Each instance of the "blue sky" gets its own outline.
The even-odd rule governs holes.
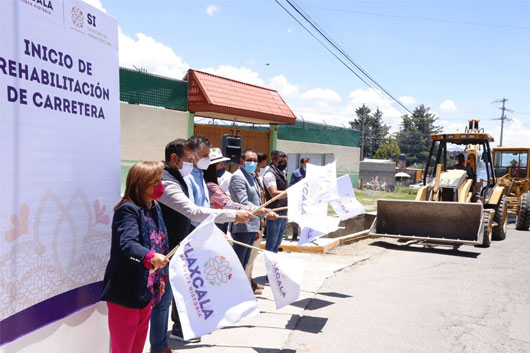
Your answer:
[[[326,1],[296,0],[298,4],[308,13],[367,71],[387,90],[412,110],[418,104],[429,106],[440,119],[438,123],[447,131],[462,130],[469,118],[480,118],[483,126],[499,140],[500,122],[492,120],[500,116],[499,105],[490,102],[505,97],[509,99],[507,106],[515,112],[507,114],[513,120],[505,125],[504,146],[508,143],[530,146],[530,89],[528,83],[530,76],[530,1],[433,1],[429,0],[417,1]],[[244,81],[277,89],[297,115],[307,120],[342,126],[347,124],[356,108],[364,103],[374,109],[378,106],[384,113],[385,122],[395,130],[399,127],[401,112],[391,102],[363,83],[334,58],[273,0],[194,1],[85,0],[117,18],[120,26],[120,65],[141,67],[152,73],[181,78],[188,68],[202,70]]]

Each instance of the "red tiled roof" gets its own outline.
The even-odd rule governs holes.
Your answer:
[[[194,70],[189,70],[184,79],[188,81],[188,110],[200,116],[254,123],[271,123],[294,124],[296,120],[295,115],[281,97],[277,91],[263,87],[257,86]]]

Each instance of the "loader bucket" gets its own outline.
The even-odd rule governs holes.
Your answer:
[[[410,201],[388,200],[379,200],[377,207],[377,216],[372,225],[369,235],[376,236],[423,240],[430,240],[455,244],[481,244],[483,240],[483,208],[481,203],[436,202],[430,201]]]

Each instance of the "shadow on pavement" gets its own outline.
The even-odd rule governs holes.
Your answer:
[[[296,350],[289,349],[267,348],[263,347],[241,346],[231,345],[195,344],[187,344],[189,345],[181,344],[175,344],[172,341],[169,345],[171,349],[182,351],[184,350],[188,350],[204,348],[208,348],[219,347],[239,349],[242,348],[249,348],[254,350],[259,353],[296,353]]]
[[[307,310],[316,310],[336,303],[324,300],[323,300],[316,298],[307,298],[291,303],[290,305],[298,307]]]
[[[341,298],[350,298],[353,296],[336,292],[318,292],[315,294],[317,294],[330,297]]]
[[[288,322],[285,327],[287,329],[304,332],[317,334],[321,332],[323,328],[326,324],[329,318],[327,318],[308,316],[293,315]]]
[[[434,253],[444,255],[455,256],[469,258],[476,258],[482,253],[477,252],[457,250],[445,248],[435,247],[427,247],[423,245],[419,244],[404,244],[402,245],[390,243],[382,241],[375,241],[369,245],[380,247],[391,250],[408,251],[413,252],[430,253]]]

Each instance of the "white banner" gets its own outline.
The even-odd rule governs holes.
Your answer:
[[[118,34],[117,21],[82,1],[70,0],[1,0],[0,5],[0,247],[0,306],[1,344],[65,316],[99,300],[102,279],[110,248],[110,225],[113,208],[120,196],[120,120],[119,97]]]
[[[341,220],[349,219],[361,214],[365,214],[365,208],[356,199],[351,179],[349,175],[343,175],[337,179],[337,187],[338,191],[339,199],[330,201],[331,205]]]
[[[264,253],[267,274],[269,281],[270,287],[273,293],[274,298],[277,310],[298,300],[300,293],[300,283],[303,271],[302,263],[293,261],[283,254],[266,251]]]
[[[181,322],[184,338],[188,339],[201,336],[259,313],[256,299],[250,285],[249,280],[238,258],[221,231],[214,224],[214,216],[210,216],[182,241],[180,246],[170,263],[169,271],[170,281]]]

